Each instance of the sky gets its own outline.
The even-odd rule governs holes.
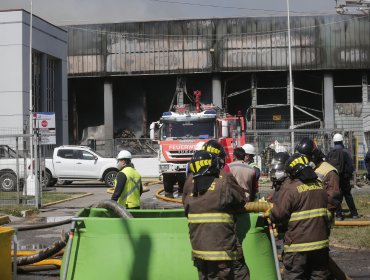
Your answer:
[[[218,18],[222,17],[281,16],[287,16],[287,4],[288,0],[32,0],[34,14],[53,24],[60,26],[64,25],[98,23],[105,23],[143,21],[177,19]],[[302,15],[335,14],[335,0],[289,0],[291,16],[298,15]],[[30,6],[31,0],[0,0],[0,10],[18,9],[22,8],[30,12]]]

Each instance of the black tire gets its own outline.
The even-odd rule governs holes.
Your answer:
[[[73,181],[67,180],[57,180],[57,184],[60,185],[68,185],[72,184]]]
[[[107,172],[104,177],[104,181],[107,187],[114,187],[114,181],[118,172],[119,171],[115,171],[114,170]]]
[[[52,173],[51,175],[50,171],[46,170],[45,172],[45,176],[43,178],[43,185],[46,187],[51,187],[55,185],[57,181],[57,179],[53,178],[52,177]]]
[[[9,192],[16,191],[17,189],[17,179],[15,175],[11,173],[5,173],[0,176],[0,190],[4,192]]]

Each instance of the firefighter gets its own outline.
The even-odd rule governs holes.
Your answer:
[[[229,164],[230,171],[233,175],[238,183],[244,190],[247,194],[248,198],[248,201],[254,201],[256,193],[257,188],[257,184],[255,172],[254,168],[250,166],[244,162],[245,152],[243,148],[239,147],[234,149],[233,155],[235,160]]]
[[[322,152],[316,145],[312,139],[308,138],[303,138],[297,146],[295,151],[306,156],[310,160],[310,164],[313,168],[318,177],[319,181],[323,184],[328,196],[328,208],[334,216],[335,211],[338,209],[340,202],[339,200],[340,198],[339,177],[338,172],[332,165],[325,160],[325,156]]]
[[[256,172],[256,176],[257,180],[259,180],[260,174],[260,170],[257,165],[254,161],[254,156],[256,155],[256,151],[254,146],[250,144],[246,144],[242,146],[246,154],[245,159],[244,161],[249,165],[253,167],[254,168]]]
[[[284,182],[281,188],[281,192],[277,200],[269,210],[265,212],[263,216],[270,218],[273,223],[284,223],[289,226],[285,234],[284,241],[283,261],[284,267],[284,279],[328,279],[329,275],[328,264],[329,256],[330,213],[327,209],[328,197],[321,183],[317,179],[317,175],[309,164],[308,158],[296,152],[286,161],[285,170],[289,177]]]
[[[213,139],[210,140],[202,145],[201,149],[209,152],[213,154],[218,157],[221,162],[222,166],[223,164],[223,168],[226,172],[230,172],[230,168],[229,167],[226,163],[226,153],[222,145],[217,141]]]
[[[117,166],[118,172],[114,182],[114,192],[111,198],[113,200],[124,206],[125,208],[136,209],[140,209],[140,197],[143,191],[143,188],[140,174],[135,170],[133,165],[131,162],[132,156],[130,152],[126,150],[121,150],[117,157]]]
[[[289,153],[285,152],[279,152],[273,156],[270,166],[269,171],[270,180],[272,181],[272,187],[274,190],[274,192],[272,196],[272,201],[273,203],[278,200],[278,196],[281,190],[281,187],[283,183],[287,177],[287,173],[285,171],[285,164],[287,160],[288,160],[290,156]]]
[[[222,170],[223,163],[216,155],[204,150],[195,153],[190,163],[190,167],[192,172],[188,177],[184,187],[183,202],[186,216],[188,220],[189,231],[192,248],[192,255],[194,262],[194,266],[197,267],[199,279],[249,279],[249,271],[245,263],[241,245],[236,234],[236,227],[234,214],[243,212],[246,199],[244,191],[238,184],[232,174]]]

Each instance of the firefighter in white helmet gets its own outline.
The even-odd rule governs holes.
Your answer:
[[[143,191],[141,176],[134,168],[133,164],[131,162],[132,156],[130,152],[126,150],[121,150],[117,157],[117,168],[119,171],[114,182],[114,192],[111,199],[117,202],[122,205],[126,208],[135,209],[140,209],[140,197]]]

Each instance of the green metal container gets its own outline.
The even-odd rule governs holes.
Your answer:
[[[186,280],[198,278],[196,269],[191,259],[191,247],[189,238],[187,221],[184,215],[183,209],[163,210],[134,210],[130,211],[135,218],[129,219],[113,218],[109,210],[97,208],[82,209],[78,216],[83,220],[76,223],[75,235],[72,240],[70,257],[67,268],[67,279],[83,280],[104,279],[143,279],[147,280],[170,279],[182,279]],[[272,280],[277,279],[275,271],[271,245],[265,226],[256,214],[243,214],[238,217],[238,235],[243,241],[243,249],[251,274],[251,280]],[[63,279],[63,273],[66,263],[66,254],[65,252],[61,272],[61,279]]]

